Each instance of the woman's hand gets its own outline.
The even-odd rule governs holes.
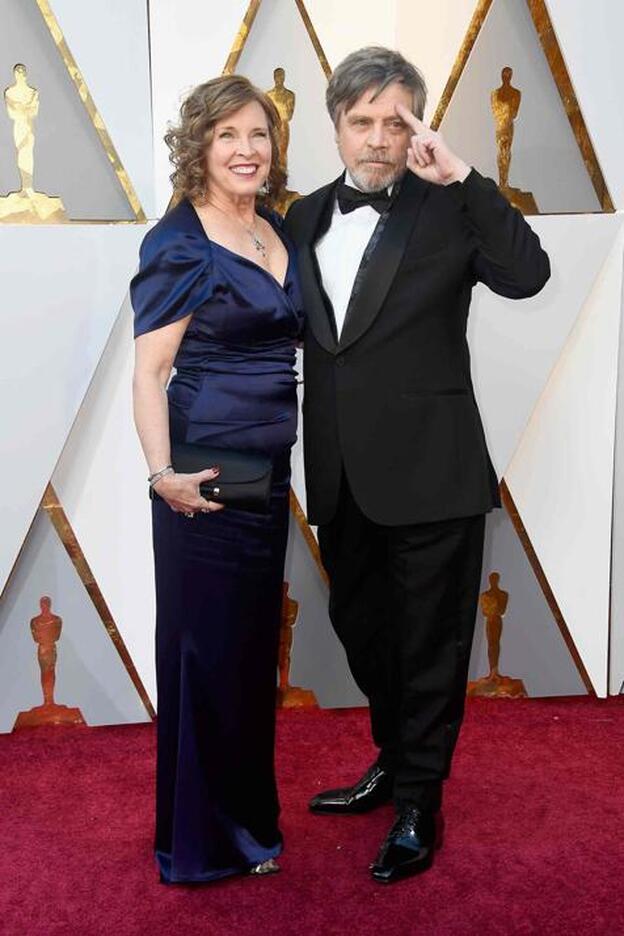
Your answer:
[[[174,512],[179,512],[191,517],[196,512],[207,513],[223,509],[224,505],[213,501],[208,501],[200,495],[200,483],[213,480],[219,476],[219,467],[213,467],[194,473],[171,473],[164,476],[152,487],[168,504]]]

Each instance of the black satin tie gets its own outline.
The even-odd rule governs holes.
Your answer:
[[[363,192],[348,185],[343,182],[340,185],[337,192],[337,198],[339,207],[342,214],[347,214],[356,209],[365,205],[369,205],[381,215],[387,209],[390,203],[390,197],[386,189],[372,192]]]

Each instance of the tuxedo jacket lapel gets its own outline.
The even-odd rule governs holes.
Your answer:
[[[359,269],[338,346],[341,351],[356,341],[371,325],[379,312],[402,259],[410,235],[416,222],[428,186],[408,171],[403,179],[396,201],[391,209],[378,242],[371,253],[365,268]]]
[[[315,244],[328,228],[331,222],[336,186],[342,180],[342,176],[320,190],[317,195],[306,220],[306,229],[301,240],[298,257],[298,266],[303,294],[306,298],[306,308],[309,324],[319,344],[331,353],[335,353],[337,346],[336,328],[331,305],[324,292],[315,252]]]

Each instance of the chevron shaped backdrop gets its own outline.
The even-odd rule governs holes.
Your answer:
[[[458,133],[457,149],[495,175],[493,122],[488,97],[501,78],[485,64],[515,65],[514,82],[523,92],[512,156],[512,182],[538,195],[548,163],[565,166],[566,190],[538,207],[549,214],[530,218],[551,256],[554,277],[540,296],[516,306],[477,289],[470,326],[475,384],[496,466],[504,478],[508,509],[489,518],[484,577],[498,569],[511,596],[503,640],[502,669],[524,679],[529,694],[606,693],[610,658],[612,691],[619,691],[624,674],[621,618],[610,617],[609,588],[624,592],[616,567],[608,574],[613,535],[611,516],[617,397],[622,245],[621,212],[610,213],[609,192],[619,206],[624,200],[624,126],[609,87],[624,17],[614,5],[607,28],[597,16],[583,20],[579,0],[548,0],[546,31],[537,5],[497,0],[474,8],[468,0],[439,0],[435,8],[402,1],[369,9],[350,1],[337,7],[322,0],[264,0],[260,3],[185,0],[185,17],[173,0],[150,4],[149,18],[142,0],[91,3],[88,19],[76,0],[55,0],[52,10],[133,187],[150,218],[162,212],[170,196],[162,135],[187,87],[220,72],[234,51],[237,66],[268,90],[280,66],[297,98],[291,129],[291,188],[303,193],[337,174],[339,167],[322,101],[328,68],[356,45],[392,38],[415,61],[431,62],[432,87],[440,86],[444,133]],[[37,702],[38,674],[28,623],[45,588],[54,593],[54,608],[64,619],[64,644],[59,644],[59,679],[67,704],[80,706],[88,722],[147,719],[155,698],[153,679],[153,579],[143,461],[130,418],[131,312],[125,298],[144,224],[73,224],[54,227],[0,226],[0,256],[3,270],[2,375],[9,392],[3,395],[2,466],[6,492],[0,570],[5,588],[0,603],[0,636],[4,678],[0,712],[5,730],[20,708]],[[293,523],[286,576],[300,605],[291,681],[315,690],[321,705],[359,704],[324,610],[325,586],[300,524]],[[61,67],[63,100],[74,100],[73,119],[84,123],[126,206],[130,203],[49,30],[43,35]],[[73,562],[40,503],[50,480],[74,544]],[[484,152],[468,153],[474,135],[461,127],[460,99],[483,129]],[[562,103],[562,82],[550,51],[554,40],[567,69],[576,116]],[[471,675],[484,672],[485,646],[479,626]],[[554,138],[534,122],[537,107],[549,107]],[[1,54],[9,85],[15,55]],[[537,182],[531,160],[533,151],[543,153]],[[460,37],[473,21],[469,54]],[[85,701],[89,679],[93,679],[93,709]],[[595,151],[589,162],[581,124]],[[624,529],[616,505],[615,531]]]
[[[505,133],[512,132],[510,181],[531,192],[535,203],[530,213],[613,211],[613,205],[563,58],[544,0],[480,0],[431,123],[441,129],[452,146],[462,149],[468,161],[480,166],[485,174],[497,179],[496,121],[492,101],[503,89],[503,69],[511,70],[511,84],[518,98],[517,110]],[[504,119],[510,106],[501,100]]]
[[[30,83],[40,92],[39,114],[35,123],[35,184],[63,197],[71,219],[105,219],[127,223],[74,223],[61,225],[0,225],[0,252],[3,264],[2,373],[10,392],[5,395],[2,416],[2,458],[4,487],[10,494],[3,510],[3,533],[0,549],[0,639],[7,676],[1,714],[7,725],[13,717],[14,690],[34,697],[36,650],[30,647],[30,665],[21,673],[19,651],[41,594],[51,594],[64,621],[65,644],[74,646],[59,656],[68,693],[82,695],[80,705],[89,723],[144,719],[154,712],[111,618],[102,612],[107,602],[84,573],[88,567],[79,541],[63,542],[47,515],[38,509],[111,332],[136,262],[136,250],[145,230],[142,206],[53,11],[46,2],[4,2],[0,66],[9,77],[15,61],[27,63]],[[124,107],[140,114],[149,86],[146,10],[138,3],[123,16],[136,59],[142,62],[126,92]],[[108,49],[124,47],[112,13],[114,6],[94,11],[91,27]],[[119,131],[123,149],[136,157],[141,145],[128,144],[129,134],[151,126],[140,118]],[[101,207],[79,200],[94,191]],[[83,700],[91,675],[93,706]],[[5,191],[15,186],[14,179],[6,178]],[[78,53],[83,49],[79,35],[74,33]],[[142,184],[142,193],[151,198],[150,190]]]
[[[27,80],[38,96],[38,109],[32,124],[35,137],[35,189],[61,196],[69,220],[145,220],[145,215],[137,194],[124,167],[48,0],[1,0],[0,13],[4,26],[0,38],[0,57],[6,86],[11,79],[14,66],[20,63],[27,71]],[[3,188],[19,189],[14,146],[8,119],[0,122],[0,176]]]

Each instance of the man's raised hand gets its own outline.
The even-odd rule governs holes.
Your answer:
[[[446,185],[456,181],[463,182],[470,171],[470,167],[449,149],[441,134],[428,127],[402,104],[396,104],[396,111],[412,132],[407,154],[407,168],[420,178],[433,184]]]

